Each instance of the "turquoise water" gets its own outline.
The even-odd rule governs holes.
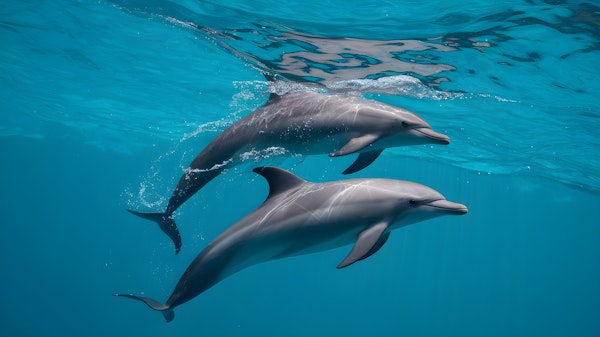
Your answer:
[[[372,2],[330,0],[317,2],[269,1],[236,2],[92,1],[4,1],[0,6],[0,136],[1,213],[0,260],[0,336],[246,335],[311,336],[341,335],[420,336],[600,336],[600,116],[599,105],[600,7],[590,2],[562,1],[460,2]],[[297,90],[302,85],[317,90],[359,95],[412,110],[451,138],[451,145],[388,149],[372,165],[352,177],[384,177],[417,181],[470,208],[466,216],[439,218],[396,230],[378,254],[345,269],[335,269],[351,247],[266,263],[244,270],[176,309],[176,319],[167,325],[159,314],[136,302],[110,296],[116,292],[141,294],[165,301],[190,261],[219,233],[259,205],[268,193],[265,181],[250,170],[265,163],[283,167],[313,182],[343,179],[341,172],[355,159],[321,156],[253,159],[212,181],[175,214],[184,240],[181,253],[175,257],[171,242],[152,224],[128,214],[125,209],[162,210],[185,167],[220,131],[265,103],[269,91]],[[271,87],[260,72],[271,71],[293,82]]]

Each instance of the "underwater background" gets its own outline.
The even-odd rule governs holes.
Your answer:
[[[332,336],[600,336],[600,66],[600,7],[593,1],[340,1],[68,1],[3,1],[0,5],[0,271],[0,336]],[[384,177],[419,182],[470,208],[466,216],[438,218],[395,230],[385,246],[374,256],[342,270],[335,268],[351,247],[260,264],[233,275],[176,310],[176,319],[167,325],[161,315],[140,303],[110,296],[115,293],[133,293],[165,301],[188,264],[218,234],[262,203],[267,196],[267,183],[251,169],[266,164],[286,168],[308,181],[321,182],[348,178],[340,174],[356,157],[305,156],[275,157],[260,153],[209,183],[175,213],[183,239],[182,252],[174,256],[172,243],[153,223],[137,218],[124,210],[162,210],[186,166],[217,134],[267,101],[269,92],[284,92],[306,86],[315,90],[362,96],[411,110],[452,139],[449,146],[427,145],[388,149],[373,164],[351,177]],[[269,72],[290,80],[278,86],[269,83],[261,73]]]

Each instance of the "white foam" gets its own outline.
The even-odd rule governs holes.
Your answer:
[[[207,169],[195,169],[187,168],[186,167],[185,172],[187,176],[189,173],[198,173],[207,172],[215,170],[220,169],[226,166],[233,161],[233,159],[229,159],[227,160],[226,160],[221,163],[213,165],[211,168]]]
[[[208,122],[200,125],[193,131],[189,133],[185,133],[179,141],[180,143],[188,140],[195,137],[200,134],[206,132],[217,132],[221,131],[225,129],[233,124],[233,119],[229,116],[222,119],[215,121]]]
[[[157,207],[163,204],[166,200],[165,196],[160,196],[154,201],[149,200],[149,197],[151,197],[150,193],[147,193],[149,186],[150,182],[144,181],[140,183],[140,186],[138,196],[139,202],[143,204],[146,208],[151,209],[155,207]],[[153,190],[152,186],[150,186],[150,190]]]
[[[240,154],[240,160],[244,162],[249,160],[256,161],[276,156],[280,156],[288,154],[289,152],[288,150],[282,147],[270,147],[260,150],[251,150]]]
[[[333,82],[326,86],[330,89],[336,92],[353,93],[359,95],[365,93],[378,93],[392,95],[398,95],[409,96],[419,98],[427,98],[437,100],[442,100],[453,99],[463,94],[454,93],[443,91],[439,91],[431,88],[424,84],[417,78],[407,75],[396,75],[383,77],[376,79],[356,79]]]

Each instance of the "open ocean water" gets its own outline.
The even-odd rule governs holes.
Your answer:
[[[7,1],[0,3],[0,250],[0,336],[600,336],[600,7],[594,1],[341,1],[134,1]],[[285,168],[312,182],[335,181],[356,156],[329,159],[328,155],[277,157],[259,153],[212,181],[174,214],[184,239],[181,253],[174,256],[172,244],[156,225],[127,213],[125,209],[161,211],[187,164],[220,132],[267,101],[269,91],[314,90],[361,96],[412,110],[452,139],[449,146],[426,145],[388,149],[373,164],[351,177],[385,177],[420,182],[469,207],[468,215],[433,219],[396,230],[378,254],[345,269],[335,269],[351,247],[264,263],[237,273],[177,309],[171,324],[141,303],[111,296],[115,293],[133,293],[165,301],[188,264],[218,234],[259,205],[267,195],[267,183],[250,169],[267,164]],[[268,83],[262,72],[276,73],[290,82]]]

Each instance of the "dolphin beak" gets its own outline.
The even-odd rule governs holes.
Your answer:
[[[436,200],[427,204],[429,206],[435,209],[449,214],[456,215],[462,215],[467,214],[468,210],[466,206],[461,204],[448,201],[444,199],[439,199],[441,200]]]
[[[434,131],[430,128],[424,127],[420,128],[418,128],[412,129],[419,135],[434,140],[437,144],[447,145],[451,142],[450,141],[449,137],[443,134]]]

